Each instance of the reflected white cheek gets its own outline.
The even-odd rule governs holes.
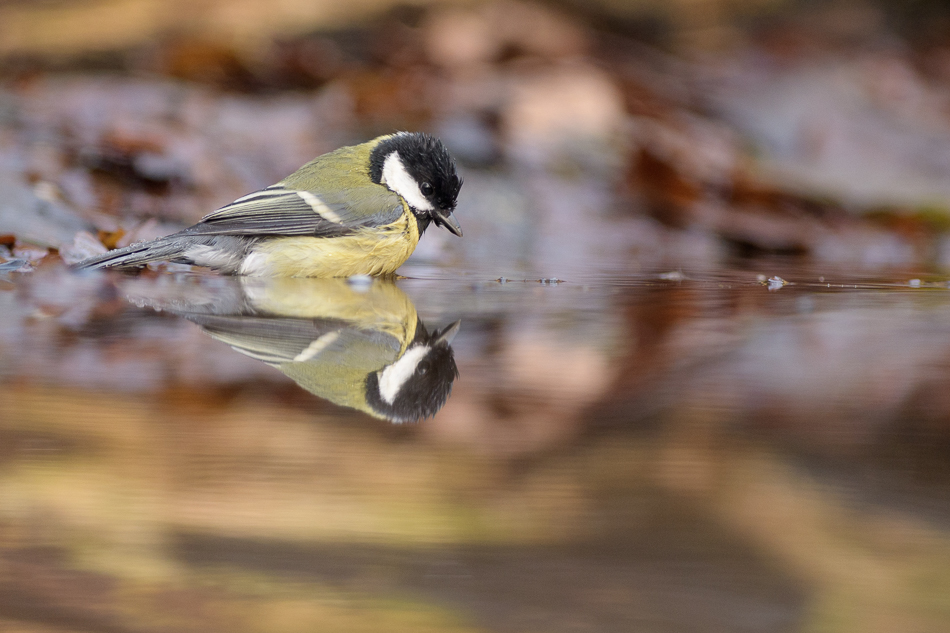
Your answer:
[[[383,183],[391,190],[404,198],[413,209],[420,211],[430,211],[434,209],[433,205],[427,200],[420,190],[419,185],[406,169],[397,152],[392,152],[386,158],[383,165],[382,176]]]
[[[403,386],[415,372],[417,366],[429,351],[428,347],[422,345],[409,349],[402,357],[379,373],[378,380],[380,394],[383,400],[391,405]]]

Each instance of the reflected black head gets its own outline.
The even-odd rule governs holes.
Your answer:
[[[416,133],[400,132],[382,141],[373,150],[370,157],[370,174],[373,181],[379,184],[382,180],[385,160],[394,151],[398,153],[406,170],[419,187],[421,193],[435,209],[445,212],[451,212],[455,208],[462,182],[457,174],[455,162],[444,145],[439,139],[424,133]]]
[[[426,333],[423,323],[419,322],[419,329],[414,340],[403,355],[403,358],[409,356],[411,351],[425,348],[424,353],[412,372],[399,388],[390,402],[381,394],[380,381],[381,372],[371,372],[366,379],[366,389],[367,401],[371,408],[382,417],[394,422],[409,422],[433,416],[444,406],[450,394],[455,379],[459,376],[452,347],[440,338],[443,332],[437,331],[430,335]]]

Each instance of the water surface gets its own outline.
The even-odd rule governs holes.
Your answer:
[[[765,264],[748,270],[675,271],[498,280],[489,274],[416,268],[394,283],[303,280],[244,280],[200,274],[70,275],[55,267],[0,278],[0,625],[18,631],[894,631],[942,631],[950,628],[950,292],[944,279],[900,271],[868,275]]]

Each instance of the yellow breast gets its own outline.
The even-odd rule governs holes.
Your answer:
[[[418,223],[407,209],[394,223],[380,227],[361,229],[350,235],[339,237],[283,237],[263,240],[245,257],[238,274],[256,276],[301,277],[345,277],[362,274],[371,275],[385,275],[394,273],[411,255],[419,241]]]

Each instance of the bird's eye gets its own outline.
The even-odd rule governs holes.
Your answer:
[[[432,194],[433,188],[431,184],[427,182],[423,182],[420,187],[421,191],[423,195],[428,196]]]

